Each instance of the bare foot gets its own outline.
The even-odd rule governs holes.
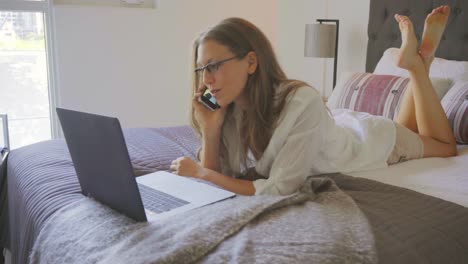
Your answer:
[[[396,63],[398,67],[410,70],[417,65],[422,63],[422,60],[418,53],[417,48],[417,40],[414,32],[413,25],[411,21],[408,17],[396,14],[395,17],[396,21],[399,23],[399,27],[401,32],[402,40],[402,44],[399,50],[399,53],[396,59]]]
[[[441,6],[432,10],[432,12],[426,17],[422,39],[420,49],[420,53],[422,57],[425,62],[430,62],[434,57],[435,52],[438,46],[447,23],[448,17],[450,13],[450,7],[446,5],[445,6]]]

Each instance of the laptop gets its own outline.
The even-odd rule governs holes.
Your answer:
[[[152,221],[160,219],[220,201],[235,196],[235,194],[202,181],[187,177],[180,176],[164,171],[160,171],[142,176],[135,177],[127,148],[119,120],[115,118],[58,108],[56,109],[83,194],[96,200],[137,221]]]

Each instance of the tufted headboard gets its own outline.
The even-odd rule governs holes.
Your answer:
[[[397,13],[409,16],[413,23],[417,39],[420,41],[422,35],[425,19],[428,13],[434,8],[445,4],[449,4],[451,8],[451,12],[446,29],[443,36],[439,47],[435,56],[451,60],[457,60],[468,61],[468,0],[370,0],[370,9],[368,29],[368,40],[366,64],[366,72],[373,72],[382,55],[387,48],[394,47],[400,47],[401,43],[401,37],[398,25],[394,19],[394,14]]]

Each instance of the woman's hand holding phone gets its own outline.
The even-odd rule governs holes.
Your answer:
[[[214,111],[210,110],[199,101],[200,98],[204,92],[205,88],[200,88],[194,96],[193,101],[193,105],[195,109],[195,117],[197,120],[203,133],[208,133],[219,132],[222,126],[226,112],[227,107],[220,107]]]

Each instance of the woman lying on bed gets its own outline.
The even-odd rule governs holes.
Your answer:
[[[445,114],[433,88],[428,75],[430,65],[445,27],[449,12],[449,6],[443,6],[433,10],[426,19],[420,50],[409,17],[394,15],[402,33],[402,44],[396,64],[409,71],[410,81],[399,113],[394,121],[365,113],[342,110],[329,112],[317,90],[300,81],[288,79],[278,63],[270,42],[259,29],[247,21],[237,18],[227,19],[200,35],[194,44],[194,81],[192,106],[192,124],[201,137],[202,145],[199,154],[200,164],[184,156],[172,162],[171,168],[175,174],[204,179],[233,192],[244,195],[265,194],[286,195],[297,191],[308,176],[336,172],[347,172],[380,168],[398,162],[426,157],[447,157],[456,155],[456,143]],[[207,110],[198,100],[205,88],[213,94],[220,107],[214,111]]]

